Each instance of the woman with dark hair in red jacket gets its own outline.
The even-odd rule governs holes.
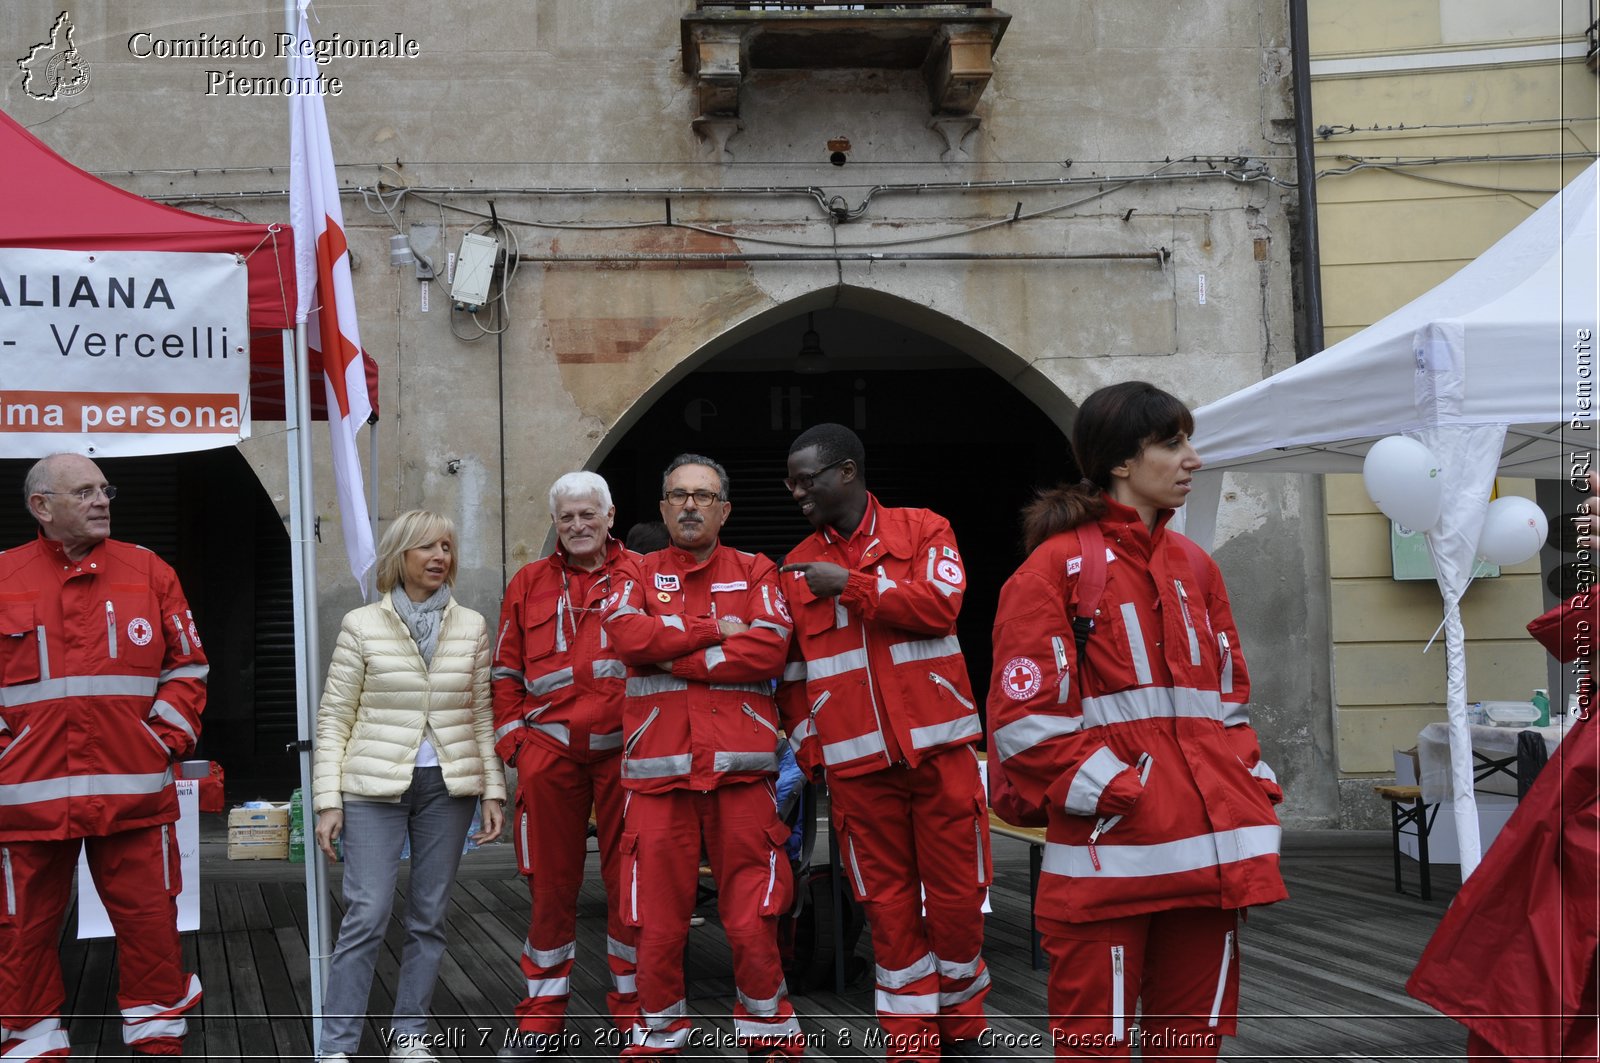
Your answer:
[[[1201,463],[1189,439],[1193,417],[1179,400],[1147,383],[1128,382],[1097,390],[1081,405],[1071,441],[1084,481],[1045,492],[1023,513],[1029,557],[1002,590],[994,631],[994,672],[987,701],[994,733],[990,770],[1002,771],[1023,800],[1048,810],[1047,841],[1037,901],[1037,925],[1051,959],[1047,1001],[1057,1058],[1127,1057],[1135,1040],[1146,1058],[1216,1058],[1222,1036],[1235,1032],[1238,991],[1238,912],[1286,897],[1277,857],[1280,830],[1273,807],[1283,797],[1248,720],[1249,680],[1221,574],[1205,552],[1166,527]]]

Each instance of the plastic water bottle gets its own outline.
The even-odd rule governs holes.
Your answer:
[[[290,802],[288,860],[292,863],[303,863],[305,859],[305,835],[303,794],[301,788],[296,788],[292,793]]]
[[[1539,727],[1544,727],[1550,725],[1550,703],[1547,689],[1537,688],[1533,691],[1531,702],[1535,709],[1539,710],[1539,716],[1534,724]]]

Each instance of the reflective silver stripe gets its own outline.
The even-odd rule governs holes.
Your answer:
[[[26,684],[0,687],[0,707],[13,707],[62,698],[99,696],[154,696],[159,685],[156,677],[135,675],[81,675],[63,677]]]
[[[750,624],[752,629],[760,628],[770,630],[775,632],[781,636],[787,638],[791,632],[790,628],[775,622],[762,619],[757,619]]]
[[[792,1015],[778,1023],[764,1022],[735,1018],[734,1023],[734,1031],[737,1039],[784,1039],[799,1036],[802,1032],[796,1018]]]
[[[528,725],[530,729],[546,734],[565,745],[570,746],[570,732],[566,726],[558,723],[548,723],[536,722]]]
[[[970,711],[975,711],[976,707],[972,700],[966,696],[949,680],[935,672],[929,671],[929,679],[937,685],[943,688],[957,701]]]
[[[875,983],[883,989],[898,990],[920,979],[933,974],[938,970],[938,959],[930,952],[904,968],[894,969],[886,968],[880,965],[875,965]]]
[[[1141,687],[1084,699],[1082,705],[1084,726],[1100,726],[1161,718],[1197,718],[1223,721],[1230,706],[1225,706],[1217,692],[1186,687]]]
[[[556,627],[555,650],[563,652],[568,649],[564,626],[562,621],[567,602],[565,594],[557,600],[557,606],[555,620]]]
[[[525,688],[528,693],[536,697],[543,696],[553,691],[572,685],[574,681],[573,669],[569,666],[525,681]]]
[[[520,685],[526,682],[523,672],[519,670],[507,667],[496,667],[492,669],[491,676],[492,680],[509,679],[513,679]]]
[[[621,766],[621,773],[624,778],[639,779],[662,778],[689,774],[691,767],[691,756],[687,754],[649,758],[625,759]]]
[[[1002,761],[1024,752],[1047,741],[1077,733],[1083,726],[1083,718],[1040,714],[1030,714],[995,730],[994,739],[997,752]]]
[[[174,613],[170,618],[173,621],[175,630],[179,638],[181,651],[183,655],[187,656],[191,653],[191,649],[183,621],[184,620]]]
[[[570,995],[570,976],[553,978],[539,979],[528,979],[527,984],[527,997],[532,998],[563,997]]]
[[[661,1010],[654,1012],[641,1010],[641,1016],[649,1027],[658,1030],[676,1020],[685,1018],[687,1014],[685,1000],[681,999]]]
[[[22,741],[31,731],[31,723],[23,726],[22,731],[8,744],[6,748],[0,751],[0,760],[2,760],[19,746]]]
[[[827,765],[832,766],[845,763],[864,756],[885,752],[886,748],[884,739],[881,733],[875,731],[864,735],[823,746],[823,759]]]
[[[167,1004],[156,1003],[132,1006],[120,1010],[125,1021],[169,1015],[191,1007],[200,998],[201,986],[197,976],[190,973],[184,996],[175,1003]]]
[[[159,683],[165,683],[171,680],[186,678],[197,678],[204,682],[208,679],[209,665],[186,665],[161,672],[158,678]]]
[[[772,733],[776,739],[778,732],[778,728],[758,713],[747,704],[741,706],[742,711],[755,722]]]
[[[704,653],[704,658],[708,672],[725,662],[725,653],[720,645],[713,645],[705,648]]]
[[[970,985],[963,989],[955,992],[939,992],[939,1000],[941,1009],[947,1008],[967,1002],[989,988],[991,983],[991,977],[989,971],[985,968],[974,980]]]
[[[1146,685],[1152,683],[1152,675],[1145,642],[1135,603],[1122,603],[1120,608],[1124,623],[1126,638],[1132,659],[1137,683]]]
[[[622,604],[605,619],[608,621],[624,615],[642,615],[642,610],[627,604]]]
[[[660,714],[660,707],[653,707],[645,719],[626,742],[624,749],[625,756],[631,751],[641,738],[644,733]]]
[[[16,916],[15,890],[13,872],[9,848],[6,848],[0,848],[0,871],[3,871],[3,877],[5,892],[6,910],[7,916]]]
[[[1112,946],[1110,951],[1112,992],[1112,1026],[1111,1030],[1113,1041],[1121,1042],[1124,1037],[1125,988],[1124,983],[1124,946]]]
[[[153,703],[149,718],[157,718],[179,729],[187,735],[191,743],[197,742],[197,735],[194,729],[178,710],[164,700],[158,700]]]
[[[848,625],[848,613],[841,599],[835,598],[834,602],[835,620],[835,629],[845,629]]]
[[[827,657],[806,661],[806,679],[811,680],[824,679],[851,671],[865,668],[867,664],[867,650],[863,647]]]
[[[782,674],[783,681],[789,682],[804,681],[807,676],[807,664],[803,661],[790,661],[786,665]]]
[[[789,741],[792,749],[797,753],[805,740],[814,734],[815,729],[811,721],[807,719],[798,724],[789,735]]]
[[[601,733],[590,733],[589,745],[590,751],[596,751],[616,749],[621,749],[623,742],[623,733],[620,729],[616,731]]]
[[[169,768],[161,773],[131,774],[78,775],[11,784],[0,785],[0,806],[16,806],[62,799],[101,796],[129,796],[159,793],[172,784],[174,779],[173,771]]]
[[[940,976],[947,979],[956,980],[968,979],[977,976],[984,963],[980,956],[975,956],[972,960],[965,962],[955,962],[936,957]]]
[[[771,694],[771,686],[767,683],[708,683],[708,689],[713,691],[736,692],[747,693],[765,696]]]
[[[713,755],[713,770],[720,773],[735,772],[776,772],[777,768],[776,756],[774,752],[761,753],[718,751]]]
[[[940,994],[936,993],[913,995],[904,995],[887,992],[881,989],[875,991],[875,1006],[879,1013],[893,1015],[938,1015]]]
[[[687,679],[666,673],[629,677],[626,684],[626,694],[631,697],[650,696],[667,692],[686,690],[688,686]]]
[[[934,579],[937,556],[937,548],[930,547],[928,551],[927,567],[925,578],[930,581]]]
[[[21,1036],[13,1032],[10,1040],[5,1042],[8,1052],[6,1060],[15,1059],[21,1061],[31,1060],[51,1052],[70,1051],[71,1046],[68,1033],[59,1029],[55,1029],[37,1036],[17,1038]]]
[[[868,897],[856,853],[854,836],[849,836],[848,841],[848,849],[852,873],[858,893],[863,899]]]
[[[1250,719],[1247,704],[1240,702],[1223,702],[1223,726],[1229,727],[1249,723]]]
[[[508,633],[511,625],[511,620],[507,619],[502,625],[502,628],[495,645],[494,655],[497,659],[500,655],[504,640]],[[520,679],[520,673],[518,675]]]
[[[948,598],[958,593],[958,588],[937,579],[927,581]]]
[[[981,720],[975,713],[944,723],[913,728],[909,732],[914,748],[926,749],[980,734],[982,729]]]
[[[891,644],[889,648],[892,661],[896,666],[915,661],[928,660],[957,655],[961,652],[957,636],[951,635],[936,639],[909,641]]]
[[[895,589],[897,585],[896,581],[889,579],[886,575],[882,566],[878,568],[877,591],[880,596],[886,592]]]
[[[687,1043],[692,1028],[686,1027],[676,1030],[650,1030],[641,1026],[633,1026],[632,1043],[635,1047],[665,1051],[680,1051]]]
[[[553,949],[541,950],[533,948],[530,943],[524,942],[522,954],[536,968],[549,968],[571,960],[575,957],[576,943],[572,941]]]
[[[175,1018],[161,1018],[132,1022],[125,1020],[122,1029],[122,1037],[125,1045],[160,1037],[171,1038],[183,1038],[187,1032],[187,1023],[184,1017],[180,1016]]]
[[[47,632],[44,625],[37,625],[36,632],[40,670],[40,678],[46,680],[51,678],[50,671]]]
[[[1137,878],[1176,873],[1239,862],[1278,852],[1281,828],[1276,824],[1254,826],[1149,845],[1097,845],[1097,853],[1102,867],[1096,871],[1086,846],[1046,843],[1042,869],[1047,873],[1071,877]]]
[[[114,659],[118,657],[118,645],[116,633],[116,618],[112,602],[108,600],[105,603],[108,649],[109,656]]]
[[[608,956],[614,957],[629,963],[637,963],[637,951],[635,946],[628,945],[608,935],[606,940]]]
[[[1173,580],[1180,602],[1180,610],[1186,631],[1188,646],[1192,665],[1201,665],[1201,659],[1197,633],[1193,622],[1188,603],[1188,597],[1181,581]]]
[[[1258,761],[1255,766],[1250,769],[1250,773],[1254,778],[1270,781],[1276,783],[1277,779],[1275,773],[1265,761]]]
[[[1130,766],[1121,760],[1109,747],[1101,746],[1081,763],[1074,776],[1064,800],[1065,810],[1070,813],[1085,816],[1097,815],[1100,796],[1115,776]]]
[[[1233,688],[1233,662],[1230,643],[1226,632],[1218,632],[1217,635],[1221,658],[1221,673],[1219,686],[1221,693],[1231,693]]]
[[[592,661],[591,665],[593,678],[597,680],[610,678],[619,679],[627,679],[627,668],[624,662],[619,659],[607,658],[600,658]]]
[[[1218,1024],[1227,985],[1235,932],[1231,930],[1226,933],[1213,1002],[1208,1021],[1208,1027],[1215,1028]]]
[[[750,997],[741,989],[736,989],[737,999],[749,1013],[755,1016],[766,1017],[775,1016],[787,995],[786,981],[781,980],[776,993],[772,997],[761,999]]]
[[[676,615],[666,615],[658,618],[664,626],[673,628],[682,631],[686,630],[684,619],[680,616]]]
[[[170,854],[168,831],[168,824],[162,824],[160,830],[162,857],[162,864],[164,889],[171,891]]]
[[[627,996],[637,994],[637,974],[618,974],[612,971],[611,978],[614,990],[617,994]]]
[[[523,721],[519,720],[515,720],[496,729],[494,733],[497,742],[505,737],[513,731],[518,729],[524,726]]]

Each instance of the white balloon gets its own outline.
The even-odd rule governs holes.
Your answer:
[[[1427,446],[1409,437],[1397,435],[1383,438],[1373,445],[1366,456],[1363,467],[1363,477],[1366,490],[1376,506],[1387,516],[1412,531],[1425,532],[1433,528],[1439,519],[1442,497],[1442,485],[1439,461]]]
[[[1507,496],[1492,501],[1487,508],[1478,546],[1478,554],[1481,559],[1502,566],[1516,565],[1534,556],[1546,540],[1549,525],[1545,514],[1532,500],[1518,496]]]

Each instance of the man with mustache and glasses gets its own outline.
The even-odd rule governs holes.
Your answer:
[[[584,871],[588,817],[594,809],[607,905],[607,961],[611,982],[606,1004],[619,1031],[630,1031],[637,1016],[634,964],[637,931],[621,919],[619,887],[623,794],[619,781],[625,666],[609,646],[599,605],[613,592],[615,570],[629,552],[609,533],[616,514],[607,482],[592,471],[561,475],[548,492],[559,544],[551,556],[524,566],[507,587],[495,648],[492,688],[499,756],[517,769],[516,809],[510,826],[521,873],[527,878],[532,901],[530,923],[520,962],[528,993],[516,1007],[517,1031],[499,1051],[499,1059],[530,1059],[560,1050],[575,955],[577,902]]]
[[[753,1058],[800,1056],[803,1042],[783,980],[774,923],[792,899],[792,877],[784,847],[790,831],[777,815],[774,788],[778,726],[772,686],[786,658],[791,626],[770,559],[721,545],[718,535],[730,512],[727,472],[710,458],[686,453],[671,461],[664,476],[660,508],[673,545],[619,567],[604,607],[606,629],[630,669],[623,720],[622,785],[629,790],[622,838],[624,919],[639,928],[638,975],[640,1018],[623,1056],[679,1055],[691,1036],[684,986],[683,951],[696,895],[699,856],[703,844],[717,885],[719,914],[732,951],[737,999],[733,1014],[737,1040]]]

